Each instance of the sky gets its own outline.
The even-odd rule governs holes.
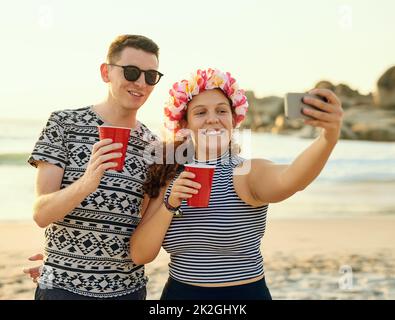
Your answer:
[[[395,64],[395,18],[395,0],[351,0],[347,1],[329,0],[272,0],[217,0],[181,1],[177,0],[79,1],[74,0],[64,1],[6,1],[1,0],[0,21],[1,57],[0,118],[21,119],[45,119],[52,110],[81,107],[102,101],[107,96],[107,86],[100,78],[99,66],[104,61],[109,44],[119,34],[143,34],[153,39],[160,47],[160,71],[165,74],[146,103],[139,112],[139,118],[144,122],[157,124],[162,122],[160,115],[172,83],[188,77],[194,69],[213,67],[231,72],[243,89],[253,90],[258,97],[273,95],[282,96],[289,91],[306,91],[323,79],[337,83],[345,83],[365,94],[374,91],[377,80],[387,69]]]

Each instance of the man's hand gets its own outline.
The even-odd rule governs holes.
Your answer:
[[[90,192],[94,192],[97,188],[103,175],[106,170],[113,168],[117,166],[117,162],[108,162],[109,160],[122,157],[122,153],[118,152],[111,152],[111,151],[119,149],[122,147],[122,143],[112,143],[112,139],[103,139],[93,145],[92,153],[85,172],[81,179],[86,187]]]
[[[43,264],[42,264],[39,266],[31,268],[27,268],[23,269],[23,272],[31,277],[33,282],[36,283],[37,283],[37,281],[40,276],[41,271]],[[28,258],[31,261],[42,261],[43,259],[43,254],[39,253],[40,254],[35,254],[35,255]]]

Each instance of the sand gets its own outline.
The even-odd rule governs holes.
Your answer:
[[[365,218],[331,219],[269,219],[262,247],[265,263],[266,281],[274,299],[395,299],[395,217],[379,217]],[[1,240],[0,245],[0,299],[33,299],[35,284],[21,271],[25,267],[37,265],[27,260],[30,255],[42,251],[43,230],[37,227],[31,222],[1,222],[0,227]],[[147,299],[158,299],[167,277],[168,267],[168,255],[162,250],[156,260],[145,267],[149,279]]]

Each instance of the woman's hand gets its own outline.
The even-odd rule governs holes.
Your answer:
[[[183,171],[179,176],[174,182],[170,195],[168,199],[168,203],[173,207],[179,207],[182,201],[189,198],[194,194],[197,194],[201,186],[199,183],[193,181],[192,179],[195,178],[195,174],[191,172]]]
[[[340,134],[343,117],[343,111],[340,100],[331,90],[325,89],[314,89],[308,92],[309,94],[318,95],[326,98],[327,102],[322,101],[318,99],[309,97],[304,97],[303,101],[307,104],[311,105],[317,108],[323,110],[321,111],[317,110],[303,109],[303,113],[314,118],[315,119],[308,119],[304,121],[306,125],[307,124],[316,127],[320,127],[324,129],[322,133],[325,139],[329,142],[336,143],[339,138]]]

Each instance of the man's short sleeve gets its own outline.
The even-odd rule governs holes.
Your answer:
[[[67,148],[65,144],[65,127],[63,123],[62,118],[58,112],[53,112],[50,116],[45,126],[40,135],[28,160],[28,163],[37,168],[37,161],[44,161],[55,165],[64,169],[68,163],[67,154]]]

